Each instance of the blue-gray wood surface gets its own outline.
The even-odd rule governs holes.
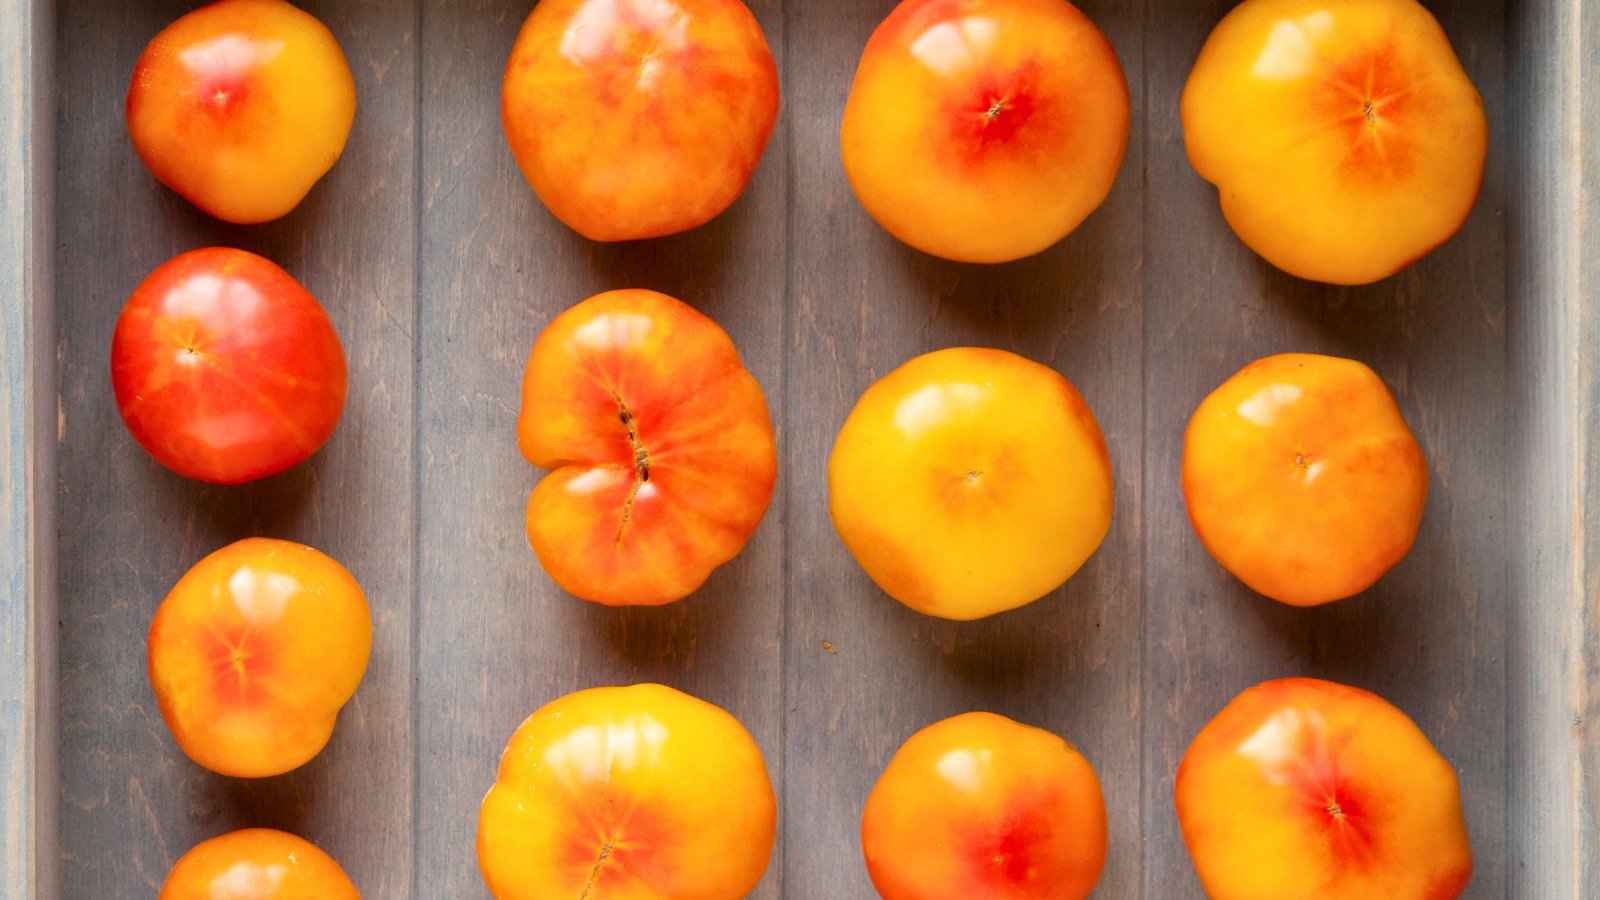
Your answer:
[[[706,230],[627,247],[591,245],[553,221],[522,182],[499,131],[498,77],[528,0],[307,1],[340,38],[356,72],[362,105],[346,156],[296,213],[267,227],[237,228],[213,222],[152,181],[127,143],[120,112],[130,70],[145,41],[189,3],[61,0],[57,33],[59,193],[56,256],[60,362],[61,826],[51,830],[68,898],[152,897],[173,860],[196,841],[238,826],[269,825],[300,831],[336,855],[369,897],[483,897],[472,852],[475,812],[506,736],[537,705],[580,686],[653,679],[693,691],[735,711],[760,741],[783,798],[783,837],[758,898],[870,897],[855,837],[864,793],[899,742],[924,723],[969,708],[990,708],[1062,732],[1098,765],[1110,805],[1111,855],[1098,897],[1200,897],[1171,812],[1171,774],[1190,736],[1234,693],[1260,678],[1311,673],[1372,687],[1412,714],[1460,771],[1478,866],[1468,897],[1595,897],[1596,639],[1584,598],[1596,550],[1586,520],[1596,384],[1583,351],[1598,347],[1582,291],[1595,287],[1594,227],[1581,217],[1597,175],[1572,129],[1594,121],[1594,18],[1578,3],[1471,0],[1434,4],[1488,105],[1494,138],[1483,198],[1461,236],[1408,272],[1368,289],[1330,289],[1280,275],[1236,242],[1184,156],[1176,100],[1190,63],[1227,0],[1087,0],[1129,71],[1136,114],[1128,158],[1109,203],[1063,244],[1032,260],[993,269],[943,263],[899,247],[859,210],[837,164],[836,129],[859,49],[891,0],[752,1],[782,65],[785,107],[773,144],[744,199]],[[571,600],[549,584],[525,544],[521,511],[536,474],[515,451],[520,370],[537,331],[558,311],[602,288],[655,287],[694,303],[727,326],[770,397],[783,443],[779,495],[751,546],[690,601],[661,610],[609,611]],[[1086,569],[1057,594],[1018,612],[965,626],[917,617],[878,593],[840,547],[827,520],[824,465],[834,432],[865,385],[913,354],[956,343],[1004,346],[1056,366],[1082,389],[1107,433],[1119,491],[1111,536]],[[1371,363],[1393,386],[1433,465],[1433,491],[1417,550],[1371,593],[1327,610],[1289,610],[1249,594],[1211,562],[1189,530],[1177,484],[1186,416],[1209,389],[1254,357],[1287,349],[1342,353]],[[240,245],[276,258],[324,300],[352,360],[351,402],[334,441],[306,467],[256,485],[228,490],[185,482],[148,460],[119,424],[105,360],[119,305],[144,274],[175,253],[212,242]],[[249,533],[304,539],[343,560],[367,588],[377,625],[373,665],[326,752],[299,773],[256,783],[221,779],[188,763],[165,730],[143,674],[144,634],[157,602],[190,562]],[[29,307],[5,297],[7,394],[12,399],[13,332]],[[16,496],[19,475],[5,474],[0,497]]]

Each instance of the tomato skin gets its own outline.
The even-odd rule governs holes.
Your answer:
[[[179,859],[163,885],[158,900],[359,900],[360,894],[345,872],[331,856],[304,839],[281,831],[257,828],[239,830],[201,842]]]
[[[155,177],[210,215],[236,224],[255,224],[279,218],[291,211],[341,156],[357,110],[354,78],[336,39],[320,21],[283,0],[219,0],[180,17],[151,40],[135,67],[126,102],[127,128],[136,151]]]
[[[310,547],[283,540],[252,538],[233,543],[203,558],[179,580],[156,611],[148,636],[148,666],[151,683],[164,718],[181,749],[197,764],[223,775],[248,778],[273,776],[290,771],[311,760],[329,741],[338,712],[353,695],[365,671],[372,644],[371,616],[363,594],[352,575],[333,559]]]
[[[1488,147],[1488,126],[1481,99],[1437,21],[1417,0],[1244,0],[1223,18],[1205,43],[1183,92],[1181,114],[1187,151],[1195,171],[1218,188],[1222,210],[1231,227],[1248,246],[1277,267],[1302,278],[1344,285],[1373,283],[1410,265],[1458,232],[1477,200]]]
[[[1289,678],[1262,683],[1241,693],[1201,730],[1185,753],[1175,779],[1175,803],[1183,835],[1208,896],[1216,900],[1276,900],[1313,897],[1322,900],[1449,900],[1460,895],[1471,877],[1472,859],[1455,772],[1410,718],[1382,698],[1361,689],[1311,678]]]
[[[1418,532],[1428,491],[1428,472],[1423,453],[1387,387],[1372,369],[1354,360],[1311,354],[1281,354],[1253,362],[1203,400],[1186,430],[1182,482],[1191,523],[1206,548],[1218,562],[1255,591],[1289,605],[1312,606],[1340,600],[1366,590],[1409,553]]]
[[[951,348],[915,357],[868,388],[844,422],[829,459],[830,514],[843,543],[884,592],[919,612],[948,619],[972,620],[1031,603],[1063,584],[1096,550],[1109,530],[1114,490],[1108,453],[1096,419],[1075,387],[1052,369],[1009,352],[982,348]]]
[[[1069,234],[1108,197],[1125,154],[1130,116],[1128,90],[1122,67],[1109,41],[1083,13],[1065,0],[903,0],[880,25],[866,45],[847,103],[841,130],[842,163],[857,197],[875,220],[898,239],[924,252],[957,261],[1000,263],[1039,253]]]
[[[729,207],[743,191],[766,148],[778,115],[779,87],[777,67],[757,20],[740,0],[541,0],[521,28],[503,78],[502,121],[513,154],[534,191],[557,218],[592,241],[619,241],[658,237],[699,227]]]
[[[612,900],[736,900],[751,892],[766,870],[776,834],[776,800],[761,751],[744,727],[726,710],[656,683],[582,690],[553,701],[535,712],[512,736],[501,759],[496,782],[481,804],[477,849],[482,876],[497,900],[542,900],[553,897],[603,897]]]
[[[679,600],[696,590],[716,568],[739,554],[763,518],[776,483],[777,459],[773,428],[762,388],[743,366],[732,340],[712,320],[678,300],[652,291],[622,290],[593,296],[556,317],[540,335],[530,355],[523,383],[517,438],[523,455],[535,466],[552,469],[532,491],[527,511],[529,541],[552,580],[576,597],[607,605],[659,605]]]
[[[990,713],[972,712],[940,721],[914,734],[897,752],[867,799],[862,820],[862,843],[870,878],[884,900],[1080,900],[1090,894],[1104,869],[1107,845],[1105,804],[1097,775],[1084,757],[1055,734]]]
[[[285,471],[310,457],[328,440],[340,419],[347,392],[347,365],[336,331],[321,305],[292,276],[268,260],[242,250],[218,247],[182,253],[155,270],[133,293],[119,317],[111,349],[111,375],[119,410],[133,437],[160,463],[186,477],[218,484],[241,484]]]

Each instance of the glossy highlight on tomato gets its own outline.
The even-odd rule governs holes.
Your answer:
[[[339,710],[351,699],[365,671],[372,645],[372,622],[364,595],[352,575],[335,560],[312,548],[284,540],[253,538],[230,544],[199,561],[175,585],[156,611],[148,636],[148,673],[163,716],[181,749],[196,763],[220,774],[236,777],[265,777],[289,772],[312,759],[329,742]]]
[[[277,474],[309,458],[329,439],[338,423],[347,394],[347,364],[335,329],[319,302],[289,274],[269,260],[242,250],[217,247],[183,253],[159,267],[133,292],[118,319],[111,350],[111,376],[119,410],[133,437],[159,462],[181,475],[212,483],[237,484]]]
[[[250,224],[274,220],[290,212],[331,168],[343,152],[356,112],[355,82],[347,61],[332,33],[314,17],[283,0],[219,0],[189,12],[165,28],[147,45],[134,70],[126,102],[127,125],[135,150],[155,177],[209,214],[231,223]]]
[[[231,832],[198,844],[177,861],[163,885],[158,900],[359,900],[360,894],[348,876],[331,856],[299,836],[271,829],[254,828]]]
[[[776,834],[776,800],[760,749],[741,723],[721,708],[674,689],[654,684],[588,689],[564,696],[538,710],[518,728],[503,752],[495,784],[484,799],[479,818],[477,851],[482,875],[496,900],[541,900],[585,897],[608,900],[662,900],[666,898],[740,900],[754,888],[767,868]]]
[[[679,600],[696,590],[716,568],[739,554],[764,516],[774,488],[778,461],[772,424],[761,387],[743,365],[731,338],[712,320],[678,300],[649,290],[622,290],[593,296],[556,317],[541,334],[531,352],[523,383],[518,438],[523,455],[535,466],[552,469],[533,490],[526,513],[529,541],[552,580],[577,597],[608,605],[658,605]]]

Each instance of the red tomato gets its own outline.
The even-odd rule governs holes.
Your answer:
[[[1090,895],[1104,867],[1107,844],[1106,814],[1100,783],[1088,761],[1057,735],[991,713],[973,712],[940,721],[911,736],[894,756],[866,802],[862,824],[862,841],[869,874],[880,895],[887,900],[1078,900]]]
[[[775,124],[779,102],[778,70],[757,21],[740,0],[541,0],[525,23],[512,50],[503,80],[502,117],[512,152],[535,192],[557,218],[591,240],[616,241],[656,237],[692,229],[712,219],[737,200],[761,158]]]
[[[1382,698],[1360,689],[1307,677],[1265,682],[1240,694],[1201,731],[1184,755],[1175,778],[1176,809],[1183,835],[1208,896],[1215,900],[1449,900],[1461,894],[1471,876],[1472,861],[1455,772],[1408,716]]]
[[[232,248],[211,248],[184,253],[158,268],[135,291],[120,314],[112,345],[111,370],[117,404],[132,435],[156,460],[181,475],[212,483],[237,484],[279,473],[307,459],[329,439],[340,417],[347,392],[347,366],[334,326],[314,297],[284,270],[260,256]]]
[[[282,0],[222,0],[192,11],[169,25],[150,42],[135,67],[125,107],[130,135],[137,153],[159,180],[211,215],[245,225],[279,218],[293,209],[341,155],[355,117],[356,101],[353,75],[335,38],[319,20]]]
[[[162,602],[153,619],[148,638],[148,673],[164,718],[184,752],[197,763],[223,775],[263,778],[287,772],[312,759],[329,741],[339,711],[353,695],[365,672],[373,640],[370,613],[359,584],[340,563],[310,547],[283,540],[255,538],[239,541],[210,554],[186,572]]]
[[[163,886],[158,900],[359,900],[360,894],[341,867],[327,854],[301,837],[270,829],[243,829],[199,843],[178,860]]]

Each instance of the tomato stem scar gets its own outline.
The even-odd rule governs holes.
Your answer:
[[[650,462],[648,453],[640,441],[634,417],[619,395],[613,393],[613,397],[617,403],[620,411],[619,417],[627,431],[628,438],[634,452],[634,468],[635,480],[625,501],[615,542],[620,544],[630,522],[633,505],[643,484],[650,480]]]
[[[588,880],[585,884],[579,900],[587,899],[596,881],[602,865],[608,858],[615,845],[615,840],[608,840],[602,844]]]

